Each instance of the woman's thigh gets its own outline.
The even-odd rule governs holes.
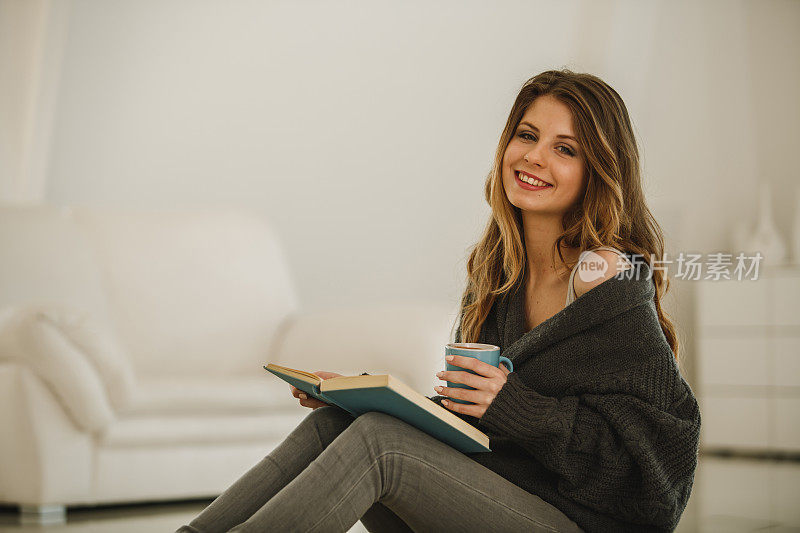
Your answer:
[[[314,432],[321,444],[317,455],[353,422],[353,417],[339,408],[330,406],[315,409],[307,418],[309,422],[313,422]],[[412,531],[402,520],[389,509],[380,503],[376,501],[361,518],[361,522],[368,531],[384,533],[408,533]]]
[[[262,460],[251,468],[229,487],[197,516],[192,521],[186,531],[226,531],[232,527],[245,521],[304,470],[310,463],[354,421],[353,416],[338,407],[326,406],[311,411],[290,434]]]
[[[382,413],[372,412],[359,416],[347,431],[359,431],[368,442],[369,450],[381,464],[383,487],[379,501],[415,531],[448,530],[480,531],[583,531],[559,510],[535,495],[531,494],[446,444],[398,419]]]

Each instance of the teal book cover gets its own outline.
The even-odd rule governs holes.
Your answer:
[[[356,417],[367,412],[376,411],[388,414],[400,419],[464,453],[491,452],[488,436],[423,395],[415,391],[396,378],[388,374],[374,375],[344,376],[323,380],[314,374],[273,364],[269,364],[263,368],[313,397],[329,404],[338,406]]]

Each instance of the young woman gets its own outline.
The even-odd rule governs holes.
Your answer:
[[[642,193],[638,152],[627,110],[620,96],[598,77],[564,70],[544,72],[525,82],[511,110],[484,188],[492,214],[482,238],[472,250],[455,341],[495,344],[514,362],[515,372],[456,355],[453,364],[476,372],[447,371],[437,374],[442,380],[463,383],[474,389],[436,387],[441,395],[430,398],[489,435],[492,452],[463,454],[398,419],[375,411],[355,418],[340,409],[308,398],[292,387],[301,405],[314,409],[287,439],[207,507],[182,532],[243,531],[346,531],[359,519],[369,531],[673,531],[690,496],[696,465],[700,420],[696,399],[677,368],[678,344],[675,329],[660,306],[669,278],[650,266],[663,256],[663,237]],[[462,399],[472,403],[447,402],[446,397]],[[338,374],[317,372],[324,379]]]

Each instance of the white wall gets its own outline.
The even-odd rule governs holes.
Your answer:
[[[779,228],[788,233],[793,187],[799,174],[794,159],[799,136],[800,3],[788,1],[617,1],[515,2],[439,1],[263,2],[71,0],[45,199],[53,203],[126,206],[225,203],[253,207],[271,216],[284,238],[305,307],[424,297],[456,302],[463,288],[467,247],[476,240],[488,214],[481,189],[506,116],[522,81],[544,69],[564,67],[592,72],[609,82],[626,100],[642,146],[647,190],[652,208],[667,231],[668,247],[674,251],[717,251],[728,247],[729,226],[743,214],[753,213],[753,189],[771,181],[777,188],[775,198]]]

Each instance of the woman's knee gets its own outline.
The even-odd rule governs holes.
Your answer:
[[[373,411],[361,415],[352,423],[350,431],[360,432],[366,442],[370,442],[371,452],[383,454],[397,452],[405,452],[414,448],[414,443],[417,442],[418,430],[400,419],[382,412]]]
[[[303,422],[314,427],[315,431],[319,434],[325,445],[329,444],[333,440],[349,426],[353,423],[354,419],[350,414],[340,408],[333,406],[324,406],[312,410],[306,417]]]

